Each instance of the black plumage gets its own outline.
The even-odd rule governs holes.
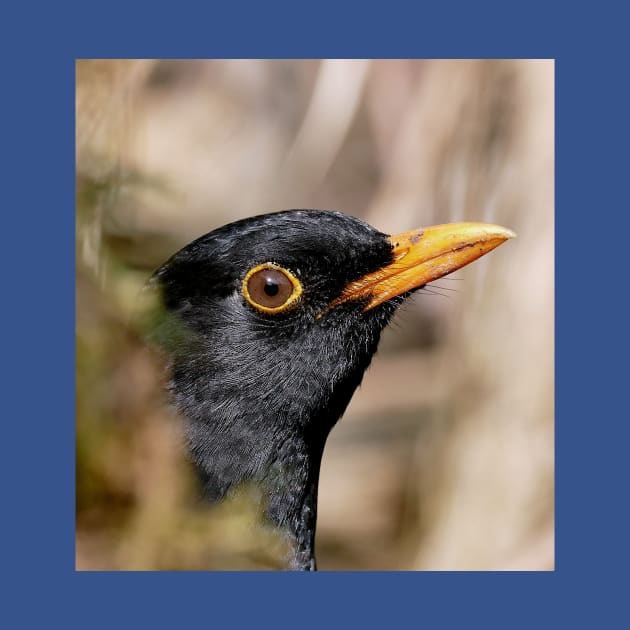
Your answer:
[[[341,300],[349,285],[394,265],[398,243],[364,222],[338,212],[295,210],[253,217],[221,227],[184,247],[155,272],[151,283],[159,289],[166,315],[155,329],[154,338],[167,350],[171,363],[170,388],[173,403],[186,422],[189,451],[202,477],[207,498],[218,500],[243,483],[253,483],[262,490],[267,518],[290,538],[292,551],[287,568],[315,570],[314,543],[320,461],[328,434],[346,408],[376,350],[382,330],[413,287],[370,307],[370,290]],[[270,305],[280,301],[273,274],[279,272],[288,292],[298,287],[294,304],[275,310],[256,305],[245,289],[249,277],[260,267],[263,272],[255,287],[250,280],[248,285]]]

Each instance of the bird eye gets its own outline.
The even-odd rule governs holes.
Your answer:
[[[296,302],[302,291],[301,282],[289,271],[272,263],[265,263],[252,268],[246,275],[243,282],[242,292],[247,301],[258,310],[269,313],[277,313],[283,311]]]

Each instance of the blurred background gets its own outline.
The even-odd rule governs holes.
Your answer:
[[[516,230],[518,238],[413,297],[387,330],[372,365],[346,413],[330,434],[320,480],[317,552],[320,570],[551,570],[554,566],[554,65],[552,60],[79,60],[76,65],[77,269],[76,567],[81,570],[277,569],[275,533],[251,526],[257,517],[239,497],[214,507],[201,501],[182,446],[180,425],[163,398],[163,369],[142,342],[144,332],[135,315],[142,307],[141,290],[153,269],[188,241],[234,219],[289,208],[337,209],[361,218],[387,234],[450,221],[488,221]]]

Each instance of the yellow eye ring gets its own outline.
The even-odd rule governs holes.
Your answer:
[[[295,305],[302,293],[302,286],[296,276],[288,270],[274,263],[268,262],[256,266],[249,270],[243,280],[242,287],[242,293],[245,298],[254,308],[265,313],[274,314],[282,312]]]

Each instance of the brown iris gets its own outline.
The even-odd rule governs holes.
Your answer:
[[[242,291],[244,296],[251,305],[264,312],[271,313],[277,313],[283,311],[296,302],[302,291],[301,285],[297,278],[289,271],[273,263],[264,263],[253,268],[247,273],[243,281]]]

